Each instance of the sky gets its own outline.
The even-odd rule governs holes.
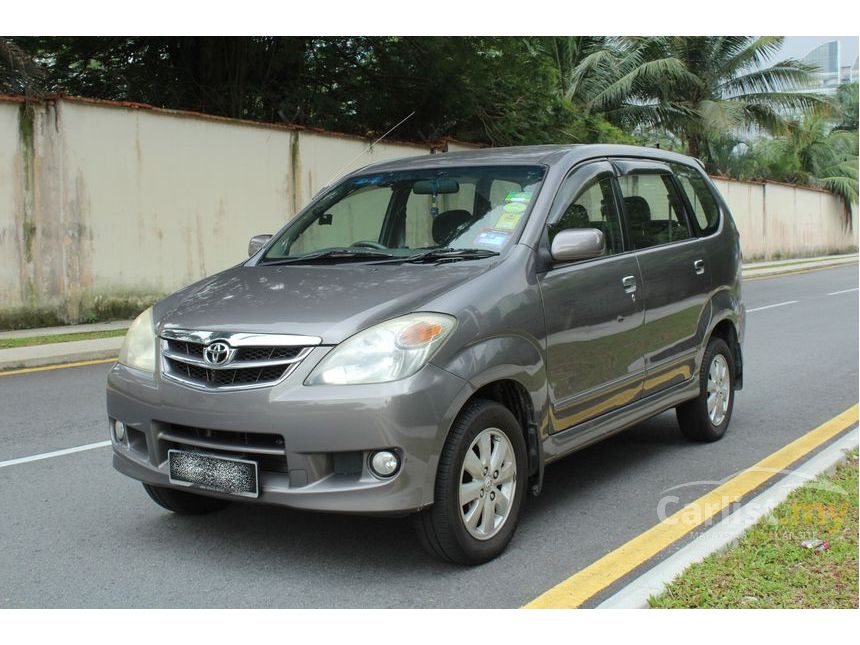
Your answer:
[[[817,46],[823,43],[834,39],[840,41],[840,53],[841,57],[840,66],[853,65],[854,62],[858,55],[858,37],[814,36],[786,36],[784,41],[781,58],[792,58],[801,59],[808,53]]]

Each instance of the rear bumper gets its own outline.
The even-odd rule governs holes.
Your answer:
[[[129,430],[121,443],[112,436],[115,468],[123,474],[146,483],[170,487],[166,452],[171,448],[190,449],[255,459],[260,456],[242,452],[242,441],[255,445],[255,437],[276,437],[284,455],[267,456],[260,461],[260,496],[254,500],[200,490],[200,494],[314,510],[353,513],[397,513],[413,511],[432,503],[436,466],[448,430],[472,388],[466,381],[430,364],[408,379],[384,384],[345,386],[303,386],[303,380],[329,348],[316,348],[285,381],[270,388],[241,391],[208,392],[196,390],[116,364],[108,376],[107,407],[110,420],[121,420]],[[393,448],[400,454],[402,467],[391,479],[375,477],[367,463],[371,451]],[[216,450],[177,444],[177,428],[187,433],[214,430],[220,438],[237,436],[234,442],[220,440]]]

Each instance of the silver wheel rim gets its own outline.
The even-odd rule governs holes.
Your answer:
[[[728,410],[731,391],[729,370],[727,362],[723,355],[716,354],[711,363],[708,376],[707,391],[707,409],[711,423],[715,426],[719,426],[724,420]]]
[[[497,428],[487,428],[478,434],[466,452],[460,476],[459,495],[459,504],[461,511],[461,518],[466,529],[471,536],[480,540],[490,539],[499,532],[509,516],[516,491],[516,460],[514,451],[508,437]]]

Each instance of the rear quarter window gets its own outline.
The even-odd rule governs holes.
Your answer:
[[[716,231],[719,225],[719,205],[709,186],[699,172],[692,168],[678,164],[671,164],[672,169],[692,208],[695,222],[700,233],[704,235],[710,234]]]

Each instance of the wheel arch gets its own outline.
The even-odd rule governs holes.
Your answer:
[[[714,323],[708,336],[708,340],[715,337],[720,338],[725,341],[731,350],[735,366],[735,390],[741,390],[743,386],[743,361],[742,352],[736,320],[733,317],[726,315]]]

